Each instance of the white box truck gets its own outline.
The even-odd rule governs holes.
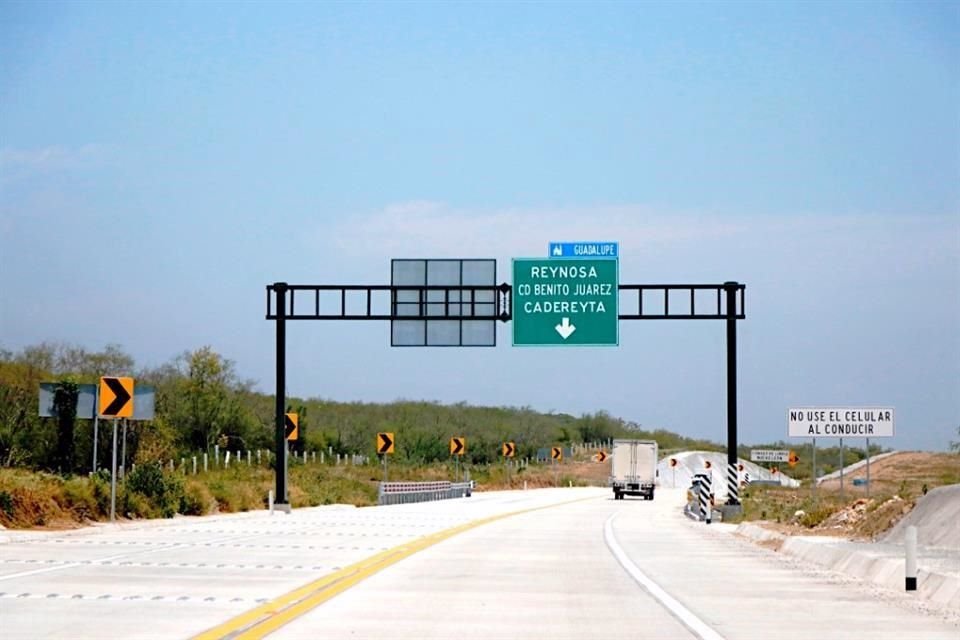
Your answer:
[[[622,500],[624,495],[638,495],[647,500],[653,500],[657,476],[658,446],[655,441],[626,439],[614,439],[611,458],[611,475],[609,483],[613,490],[615,499]]]

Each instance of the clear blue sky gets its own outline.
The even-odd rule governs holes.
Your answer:
[[[273,390],[273,325],[264,320],[264,285],[271,282],[384,284],[394,257],[495,257],[506,280],[511,257],[542,256],[549,240],[619,239],[622,282],[742,281],[748,285],[748,318],[741,326],[741,435],[747,443],[786,437],[785,409],[792,405],[880,405],[896,407],[898,436],[889,446],[943,449],[960,423],[960,11],[958,3],[265,4],[0,2],[0,346],[14,350],[42,341],[72,341],[94,349],[119,342],[143,365],[161,364],[183,350],[211,344],[265,391]],[[288,389],[294,394],[343,400],[386,401],[398,398],[518,405],[577,414],[601,409],[637,422],[721,441],[725,439],[723,333],[719,323],[624,323],[617,349],[512,349],[508,325],[501,327],[497,349],[390,349],[386,323],[299,323],[290,330]]]

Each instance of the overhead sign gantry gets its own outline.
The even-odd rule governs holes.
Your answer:
[[[285,428],[286,348],[286,322],[291,320],[362,321],[391,321],[391,346],[496,346],[496,322],[514,321],[513,343],[518,346],[549,346],[567,344],[586,346],[615,346],[619,344],[619,321],[642,320],[722,320],[726,328],[728,505],[739,506],[737,458],[737,321],[745,318],[745,285],[732,280],[721,284],[620,284],[617,243],[550,243],[547,258],[514,258],[514,283],[496,283],[495,260],[393,260],[390,285],[350,285],[274,283],[266,286],[266,319],[276,322],[276,447],[278,460],[286,464]],[[276,507],[289,509],[285,473],[276,473]]]

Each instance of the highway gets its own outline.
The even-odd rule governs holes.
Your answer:
[[[958,638],[956,623],[927,613],[908,596],[879,590],[843,577],[803,566],[733,536],[722,525],[694,523],[680,514],[681,491],[661,489],[655,501],[613,500],[609,490],[574,488],[482,493],[466,499],[359,509],[336,506],[297,510],[291,515],[256,513],[96,527],[61,533],[1,532],[8,540],[0,545],[0,626],[3,638],[234,638],[257,637],[282,638],[701,638],[705,640],[761,638]]]

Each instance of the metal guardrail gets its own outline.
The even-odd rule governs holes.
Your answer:
[[[475,486],[474,481],[455,483],[447,481],[437,481],[433,482],[380,482],[378,490],[378,505],[403,504],[457,498],[470,497]]]

